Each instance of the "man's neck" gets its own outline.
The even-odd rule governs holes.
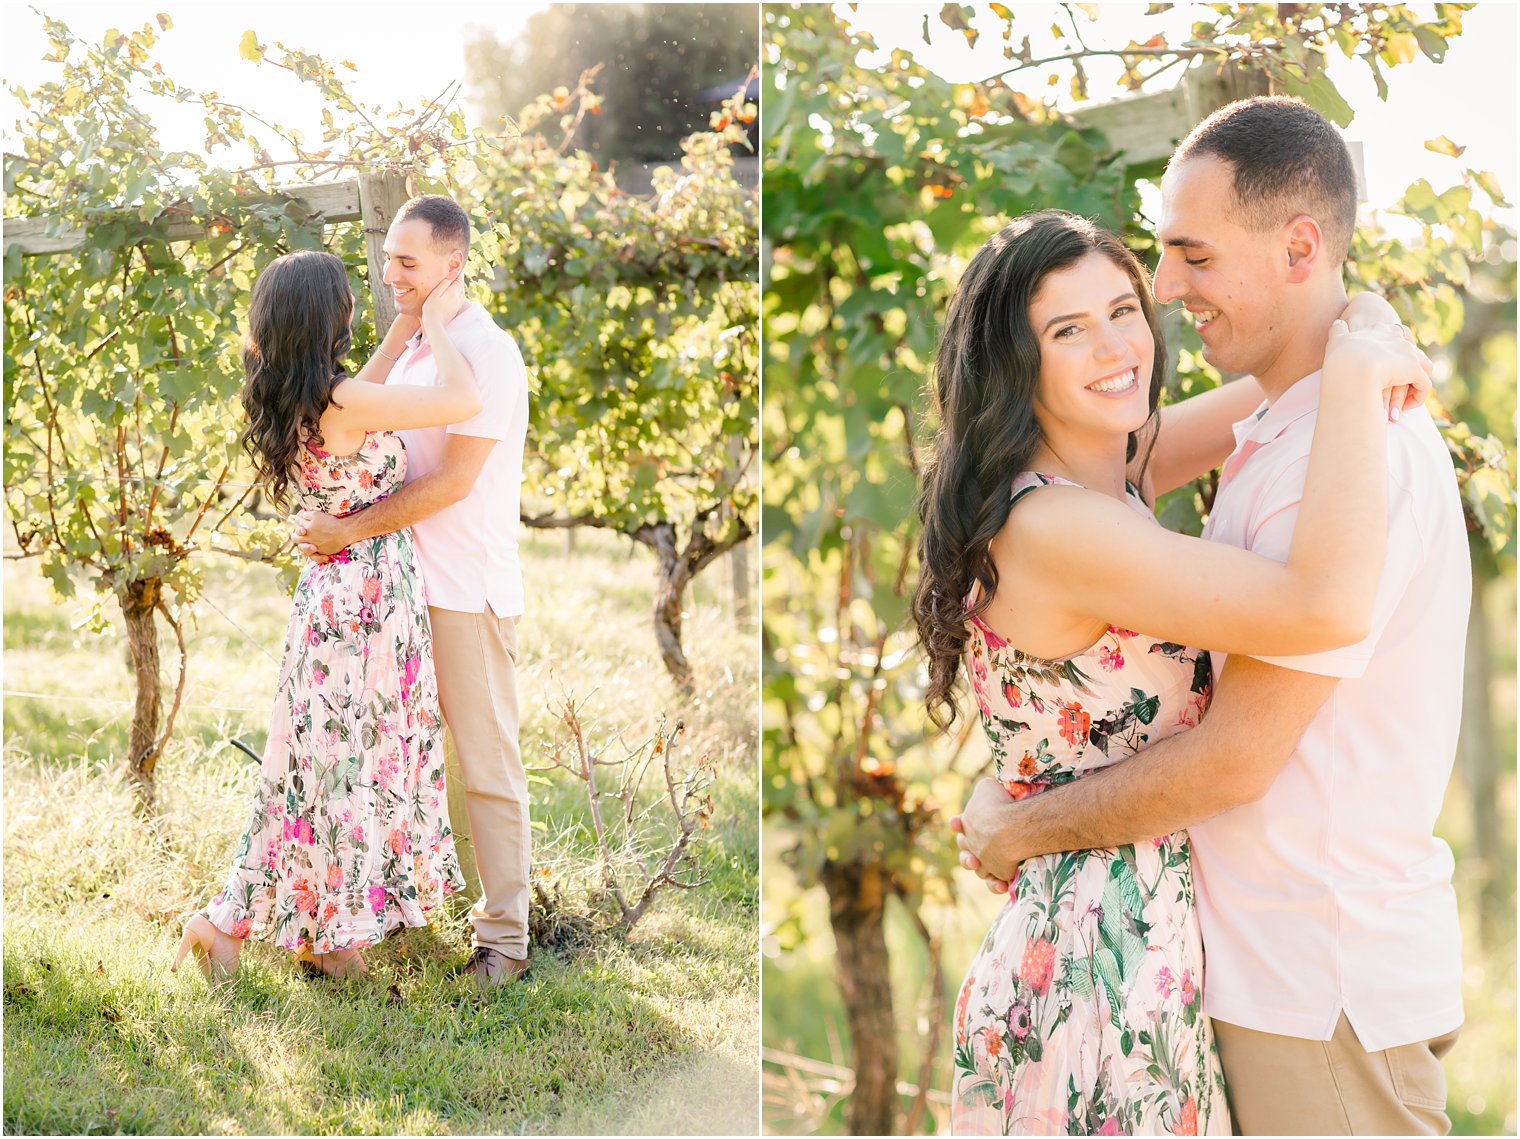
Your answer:
[[[1343,285],[1337,280],[1324,293],[1320,300],[1310,306],[1295,322],[1296,328],[1272,364],[1254,375],[1269,404],[1273,403],[1299,381],[1322,369],[1331,327],[1345,309],[1347,300]]]

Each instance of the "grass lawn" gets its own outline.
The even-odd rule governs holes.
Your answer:
[[[213,564],[191,643],[191,673],[175,741],[158,765],[159,814],[151,824],[138,819],[122,768],[132,688],[119,621],[103,636],[72,627],[71,607],[53,602],[33,563],[5,563],[4,852],[4,1128],[9,1133],[754,1133],[758,1130],[757,827],[755,768],[755,636],[734,626],[725,566],[712,567],[689,599],[685,643],[698,675],[698,697],[682,702],[664,675],[648,619],[655,575],[648,553],[610,534],[528,534],[523,560],[530,611],[520,624],[519,686],[525,761],[536,764],[556,725],[551,703],[573,692],[594,740],[646,738],[662,710],[687,722],[685,757],[707,753],[716,766],[715,813],[697,848],[704,888],[663,893],[629,938],[570,938],[536,950],[529,979],[479,1000],[452,976],[469,949],[465,905],[452,900],[428,929],[397,932],[369,953],[370,976],[353,982],[305,979],[280,949],[251,943],[235,982],[213,994],[193,967],[169,974],[181,914],[202,904],[218,889],[246,814],[257,769],[228,739],[262,747],[284,629],[289,603],[268,567]],[[591,889],[590,815],[580,785],[558,772],[534,777],[535,878],[560,904],[540,925],[582,931],[597,915]]]

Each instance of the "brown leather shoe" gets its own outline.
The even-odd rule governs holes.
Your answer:
[[[465,968],[465,974],[471,978],[479,990],[486,991],[498,985],[521,979],[527,974],[529,964],[528,960],[511,958],[500,951],[484,946],[476,946]]]

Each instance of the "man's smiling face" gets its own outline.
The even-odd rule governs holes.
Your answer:
[[[1207,361],[1227,372],[1264,374],[1294,331],[1288,303],[1287,255],[1279,233],[1247,229],[1236,201],[1231,164],[1213,155],[1201,154],[1168,169],[1162,183],[1162,207],[1159,234],[1164,249],[1153,280],[1153,293],[1160,304],[1179,299],[1194,316]]]
[[[387,233],[384,244],[386,259],[383,282],[392,288],[398,311],[403,314],[420,317],[423,303],[434,288],[463,263],[463,252],[434,242],[431,223],[418,217],[395,221]]]

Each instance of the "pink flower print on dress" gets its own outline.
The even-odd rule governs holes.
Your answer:
[[[1020,971],[1020,976],[1037,994],[1044,995],[1048,989],[1053,975],[1055,954],[1054,945],[1044,937],[1036,939],[1030,938],[1023,953]]]
[[[1022,697],[1016,682],[1006,678],[1002,683],[1002,692],[1007,703],[1013,708],[1019,708],[1022,703]]]
[[[1008,1016],[1008,1028],[1016,1040],[1022,1041],[1027,1038],[1031,1027],[1031,1020],[1030,1009],[1022,1003],[1016,1003],[1010,1009]]]
[[[964,1041],[965,1037],[964,1031],[967,1013],[967,1007],[975,981],[975,975],[967,977],[957,1001],[956,1015],[957,1037],[958,1041]]]
[[[1087,741],[1091,725],[1091,716],[1085,711],[1080,703],[1075,702],[1068,704],[1062,704],[1058,722],[1059,733],[1064,741],[1070,745],[1077,746]]]
[[[1114,1136],[1126,1134],[1122,1131],[1118,1116],[1108,1116],[1094,1133],[1095,1135],[1104,1136]]]
[[[384,910],[386,903],[386,889],[382,886],[377,885],[370,887],[367,891],[368,902],[373,913],[378,914]]]
[[[229,932],[230,936],[241,939],[246,939],[252,931],[252,919],[249,917],[244,917],[233,924]]]
[[[1196,995],[1196,991],[1192,981],[1189,969],[1184,969],[1181,980],[1180,989],[1183,1002],[1186,1005],[1191,1005]]]
[[[1099,658],[1100,664],[1104,669],[1111,672],[1121,670],[1124,666],[1124,658],[1121,647],[1115,647],[1103,646],[1100,650]]]
[[[1198,1131],[1197,1116],[1197,1105],[1195,1097],[1189,1096],[1182,1108],[1177,1127],[1173,1130],[1173,1135],[1197,1135]]]
[[[981,629],[989,651],[994,653],[999,652],[1007,647],[1007,642],[979,617],[975,619]]]
[[[401,691],[401,699],[403,704],[407,703],[412,689],[416,682],[420,673],[421,663],[420,655],[414,654],[406,659],[402,668]]]
[[[995,1061],[1002,1053],[1004,1046],[1002,1034],[997,1031],[995,1025],[984,1029],[982,1036],[984,1047],[989,1060]]]
[[[1168,995],[1175,983],[1175,977],[1168,966],[1163,965],[1159,970],[1156,976],[1156,984],[1157,992],[1163,996]]]

